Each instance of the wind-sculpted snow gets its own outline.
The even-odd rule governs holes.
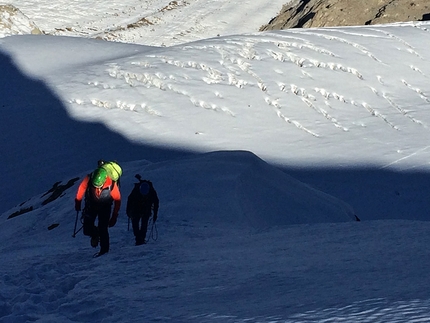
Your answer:
[[[372,142],[376,145],[373,159],[360,162],[386,165],[405,158],[405,153],[423,148],[407,134],[427,137],[430,120],[427,110],[430,104],[430,90],[428,80],[430,75],[429,32],[425,23],[355,28],[293,30],[223,37],[167,48],[135,47],[132,55],[107,60],[80,67],[74,65],[68,71],[66,62],[60,73],[46,74],[44,70],[33,71],[58,91],[73,115],[80,119],[101,108],[98,120],[133,140],[186,143],[189,147],[219,149],[248,149],[263,156],[279,160],[307,160],[309,150],[295,147],[293,157],[290,150],[293,143],[302,142],[317,154],[322,149],[335,159],[339,157],[345,160],[360,160],[364,154],[349,144]],[[333,136],[339,136],[348,155],[338,156],[338,148],[331,150],[327,142]],[[378,136],[367,129],[376,129],[391,133],[392,142],[378,144]],[[133,113],[133,125],[116,123],[115,116],[119,113]],[[5,47],[13,51],[25,62],[30,60],[12,41],[5,39]],[[94,60],[93,44],[86,40],[82,45],[80,56],[88,55]],[[189,114],[204,115],[208,123],[197,125],[189,121]],[[30,40],[35,48],[49,44],[50,38]],[[237,128],[251,135],[238,141]],[[153,133],[155,125],[170,131]],[[220,130],[224,138],[213,135]],[[267,149],[261,147],[261,142],[267,143]],[[27,64],[30,71],[37,69]],[[412,167],[418,166],[410,159]],[[381,156],[379,148],[385,151]]]

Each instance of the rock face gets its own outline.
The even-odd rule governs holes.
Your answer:
[[[0,4],[0,36],[3,37],[11,35],[24,34],[42,34],[42,31],[31,21],[17,8],[10,4]]]
[[[430,0],[294,0],[283,7],[280,14],[271,20],[268,24],[261,27],[259,31],[270,30],[278,30],[292,28],[326,27],[335,26],[346,26],[369,25],[401,22],[430,20]]]

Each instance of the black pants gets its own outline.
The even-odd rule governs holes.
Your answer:
[[[151,214],[147,214],[145,215],[135,216],[131,218],[133,230],[136,242],[136,245],[139,245],[145,243],[146,236],[149,218],[150,218]]]
[[[111,210],[111,205],[94,208],[90,208],[84,211],[83,231],[84,235],[89,236],[93,238],[100,237],[100,253],[105,253],[109,251],[109,235],[108,228]],[[95,222],[96,218],[98,218],[98,224],[96,227]]]

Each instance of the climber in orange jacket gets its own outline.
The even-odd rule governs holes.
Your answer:
[[[112,227],[116,224],[121,202],[121,196],[119,188],[116,182],[111,179],[107,174],[106,170],[100,167],[90,174],[85,177],[78,188],[75,200],[75,210],[80,212],[82,199],[85,197],[85,206],[83,210],[83,234],[91,237],[91,246],[95,248],[100,241],[100,251],[95,256],[103,255],[109,251],[109,236],[108,227]],[[95,221],[98,216],[98,226],[95,225]],[[114,205],[111,216],[112,202]]]

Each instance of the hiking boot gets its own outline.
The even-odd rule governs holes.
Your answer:
[[[146,242],[144,239],[143,241],[139,240],[140,241],[136,241],[135,245],[138,246],[145,244],[146,244]]]
[[[93,256],[93,258],[96,258],[105,254],[109,252],[107,251],[102,251],[95,253]]]
[[[97,235],[96,237],[92,237],[91,240],[91,245],[94,249],[95,248],[98,246],[99,241],[99,237]]]

